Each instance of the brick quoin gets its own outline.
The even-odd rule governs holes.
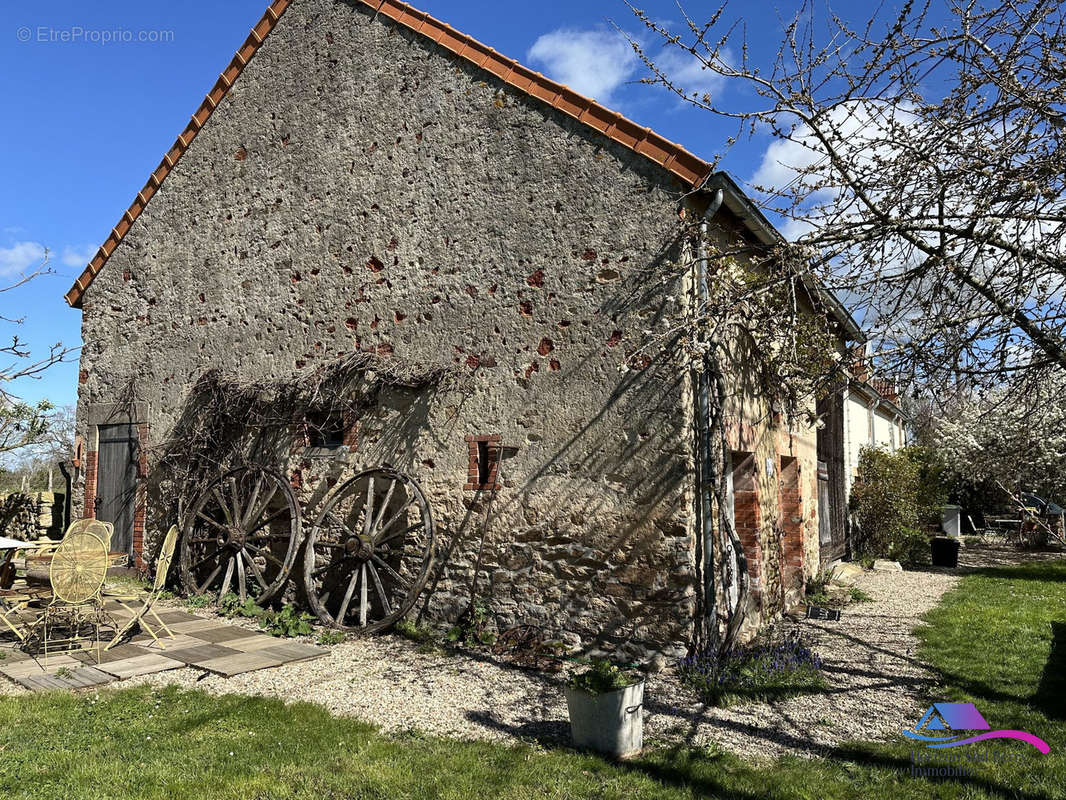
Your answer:
[[[464,490],[492,490],[502,488],[497,482],[497,478],[501,447],[501,437],[498,433],[490,435],[468,435],[464,438],[468,446],[468,475]],[[480,483],[478,444],[485,442],[488,465],[487,481]]]
[[[144,537],[147,517],[146,502],[146,493],[144,489],[144,483],[148,475],[148,458],[149,428],[146,423],[140,423],[138,427],[138,486],[135,494],[136,498],[132,536],[132,546],[135,565],[137,569],[142,571],[147,568],[144,550]]]
[[[86,452],[85,461],[85,490],[84,513],[85,518],[95,518],[95,501],[97,481],[98,453],[94,450]]]
[[[359,438],[359,429],[357,416],[353,413],[349,411],[344,411],[344,428],[342,445],[354,450],[357,447]]]
[[[761,580],[763,559],[760,539],[761,513],[755,469],[755,459],[752,453],[734,453],[732,457],[733,464],[734,526],[747,561],[753,599],[757,601],[761,599],[763,589]]]
[[[797,593],[801,591],[804,583],[804,564],[803,525],[804,513],[800,483],[800,470],[798,458],[781,456],[779,474],[779,492],[780,525],[782,532],[782,584],[787,597],[789,593]]]

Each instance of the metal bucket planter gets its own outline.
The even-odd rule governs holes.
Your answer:
[[[625,758],[639,755],[643,745],[643,732],[642,707],[645,681],[641,680],[622,689],[594,694],[568,686],[564,687],[574,744],[579,748],[587,748],[618,758]]]

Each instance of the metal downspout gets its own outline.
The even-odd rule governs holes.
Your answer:
[[[710,377],[706,361],[707,357],[703,356],[705,364],[698,374],[697,430],[699,439],[698,454],[698,488],[699,492],[703,558],[704,625],[708,635],[717,638],[717,622],[713,512],[708,483],[708,466],[712,451],[709,418],[710,396]],[[700,221],[697,248],[697,288],[698,302],[697,317],[709,304],[709,291],[707,277],[708,253],[706,244],[709,220],[717,213],[723,202],[724,194],[722,189],[717,189]],[[705,646],[713,643],[705,641]]]

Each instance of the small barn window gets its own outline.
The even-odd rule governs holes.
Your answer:
[[[500,488],[497,482],[498,470],[501,450],[500,435],[467,435],[466,440],[468,447],[468,479],[464,488],[468,490],[490,490]]]
[[[308,414],[307,419],[307,446],[314,449],[335,450],[346,445],[347,424],[344,415],[340,413],[317,412]]]

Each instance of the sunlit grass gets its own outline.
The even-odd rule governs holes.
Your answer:
[[[415,734],[387,736],[364,722],[331,717],[322,707],[240,696],[215,697],[174,688],[28,695],[0,699],[0,798],[171,798],[192,799],[323,798],[687,798],[711,796],[737,798],[1019,798],[1026,800],[1066,797],[1066,726],[1062,628],[1066,618],[1066,562],[992,570],[965,578],[926,619],[920,655],[939,671],[942,681],[931,699],[973,701],[994,728],[1021,728],[1044,738],[1053,748],[1047,757],[1016,741],[979,745],[1024,753],[1022,764],[988,764],[973,778],[930,780],[910,776],[911,744],[843,746],[826,759],[791,758],[759,763],[705,749],[661,749],[623,765],[568,750],[457,741]]]

